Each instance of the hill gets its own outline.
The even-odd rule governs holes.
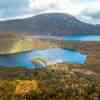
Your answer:
[[[99,34],[100,30],[100,25],[94,25],[88,24],[81,22],[74,17],[70,15],[66,14],[56,13],[48,13],[50,14],[45,14],[37,15],[37,16],[25,19],[21,19],[8,21],[0,22],[0,35],[7,35],[7,33],[12,33],[21,34],[25,33],[29,35],[47,35],[49,32],[49,35],[61,36],[65,35],[78,33],[83,34]]]

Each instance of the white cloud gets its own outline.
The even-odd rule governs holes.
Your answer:
[[[100,18],[97,19],[96,16],[100,14],[97,12],[100,12],[100,0],[34,0],[33,3],[33,10],[35,7],[38,11],[38,13],[54,12],[58,12],[71,14],[77,18],[78,19],[84,22],[92,24],[100,24]],[[95,16],[95,20],[94,18],[93,16]]]
[[[80,20],[79,20],[90,24],[100,24],[100,0],[81,0],[79,1],[79,0],[76,0],[78,4],[81,4],[83,6],[84,9],[75,17]],[[85,1],[84,3],[83,1]],[[81,1],[81,2],[80,2]]]
[[[38,9],[38,12],[40,8],[40,13],[45,12],[57,12],[68,13],[73,15],[77,15],[80,11],[81,13],[81,10],[83,10],[83,7],[79,4],[75,4],[72,2],[70,1],[72,0],[34,0],[33,3],[33,9]]]
[[[19,18],[23,18],[27,17],[32,16],[33,11],[32,10],[30,4],[31,4],[31,0],[0,0],[0,21],[8,20],[13,19]]]
[[[4,0],[0,1],[0,21],[8,20],[12,19],[21,18],[25,18],[29,17],[34,16],[41,13],[55,12],[59,12],[68,13],[74,15],[76,15],[79,11],[80,13],[81,8],[80,10],[79,7],[77,5],[73,5],[70,1],[71,0]]]
[[[0,3],[0,20],[7,20],[19,18],[25,18],[37,15],[37,14],[44,13],[56,12],[72,14],[72,15],[77,16],[75,17],[82,21],[93,24],[98,24],[96,23],[95,23],[93,15],[97,16],[97,13],[100,12],[100,0],[1,0]],[[95,17],[96,20],[100,19],[98,17],[98,19]],[[100,21],[95,21],[98,22]]]

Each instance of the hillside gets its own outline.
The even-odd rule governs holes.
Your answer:
[[[48,35],[46,34],[58,36],[60,35],[61,36],[69,34],[73,34],[77,33],[82,34],[99,34],[100,30],[100,25],[92,25],[81,22],[74,17],[70,15],[66,14],[56,13],[52,13],[48,14],[44,14],[38,15],[37,16],[25,19],[14,20],[2,22],[0,22],[0,35],[7,35],[7,33],[15,34],[14,33],[21,35],[20,34],[26,33],[28,35]]]
[[[17,36],[11,37],[7,36],[9,37],[0,37],[0,45],[3,45],[1,46],[0,47],[0,54],[3,54],[16,53],[24,51],[29,51],[33,49],[43,49],[57,47],[62,47],[62,41],[51,39],[42,39],[30,37],[23,37],[19,36],[21,37]]]
[[[89,55],[88,56],[86,63],[83,65],[73,65],[71,66],[78,67],[91,70],[97,72],[95,73],[100,73],[100,67],[99,69],[100,65],[100,42],[66,42],[64,46],[67,47],[77,49],[75,50],[80,51]]]
[[[67,70],[68,65],[61,64],[63,65],[58,65],[58,68],[56,69],[51,69],[51,67],[47,69],[45,68],[38,70],[28,70],[22,69],[4,70],[3,68],[3,74],[1,69],[0,71],[0,100],[8,100],[9,97],[9,100],[100,100],[100,80],[99,76],[98,79],[95,75],[91,75],[79,74],[77,73],[72,71],[71,69],[69,70]],[[61,67],[63,66],[64,68]],[[2,78],[3,75],[3,80]]]

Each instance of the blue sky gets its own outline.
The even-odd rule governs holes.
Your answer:
[[[14,19],[25,18],[35,16],[38,14],[45,13],[58,12],[62,13],[66,13],[70,14],[74,16],[78,19],[84,22],[92,24],[100,24],[100,0],[0,0],[0,21],[2,21]]]

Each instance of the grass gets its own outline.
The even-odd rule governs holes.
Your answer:
[[[0,47],[0,53],[3,54],[9,54],[16,53],[24,51],[31,50],[35,48],[36,49],[44,49],[53,47],[57,47],[59,44],[58,45],[59,41],[58,40],[58,44],[55,40],[49,41],[51,40],[40,39],[36,39],[32,37],[33,38],[29,37],[26,37],[22,36],[18,37],[20,36],[15,36],[13,37],[6,37],[0,38],[0,45],[3,45],[1,46]]]
[[[8,100],[9,97],[9,100],[45,100],[100,100],[100,79],[95,77],[96,76],[88,76],[84,75],[80,76],[76,73],[72,72],[70,68],[70,70],[65,70],[59,69],[62,67],[62,65],[58,66],[57,66],[58,68],[56,69],[48,68],[33,70],[30,71],[31,76],[29,76],[28,80],[26,76],[24,76],[22,80],[19,75],[19,79],[15,77],[12,78],[12,79],[8,77],[8,79],[0,79],[0,100]],[[63,66],[65,67],[67,67],[67,65],[65,63]],[[20,73],[24,73],[23,71]],[[50,67],[52,67],[51,65]],[[17,87],[17,91],[16,89]],[[28,92],[25,92],[26,91]]]

